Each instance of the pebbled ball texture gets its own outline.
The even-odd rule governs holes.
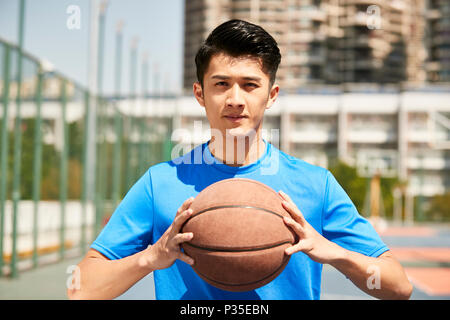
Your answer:
[[[291,215],[282,207],[282,199],[275,191],[263,183],[253,180],[241,178],[234,178],[219,181],[207,187],[198,194],[191,205],[193,213],[189,220],[183,225],[181,232],[191,232],[195,235],[192,240],[182,244],[183,250],[195,260],[193,268],[202,279],[214,286],[229,291],[249,291],[260,287],[270,282],[281,273],[291,257],[285,254],[284,250],[296,242],[297,238],[294,232],[284,224],[283,217]]]

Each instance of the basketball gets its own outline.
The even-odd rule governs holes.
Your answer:
[[[276,278],[283,270],[291,257],[284,253],[285,249],[296,242],[296,235],[283,221],[283,216],[291,216],[282,206],[282,198],[272,189],[261,182],[242,178],[234,178],[220,181],[209,186],[200,192],[191,205],[193,212],[191,216],[182,227],[181,232],[191,232],[195,235],[192,240],[182,244],[183,250],[196,261],[192,267],[201,278],[210,284],[221,289],[231,291],[248,291],[261,287]]]

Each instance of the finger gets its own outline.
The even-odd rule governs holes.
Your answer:
[[[175,218],[172,225],[173,226],[172,230],[174,234],[175,233],[178,234],[182,226],[190,217],[192,215],[193,211],[191,208],[189,208],[177,216]]]
[[[304,235],[304,230],[302,226],[297,222],[291,218],[287,217],[283,217],[285,218],[283,219],[286,225],[293,229],[293,230],[301,239]]]
[[[193,265],[194,264],[194,260],[186,254],[185,253],[180,251],[177,258],[178,259],[190,265]]]
[[[283,207],[288,211],[294,220],[303,225],[307,222],[306,221],[303,215],[296,205],[294,203],[285,200],[285,201],[282,202]]]
[[[194,197],[189,197],[191,198],[186,199],[180,207],[178,208],[176,216],[180,215],[182,213],[189,208],[192,203],[194,199]]]
[[[280,189],[279,194],[285,202],[287,202],[292,205],[293,208],[296,208],[296,205],[295,204],[289,196],[290,195],[288,195],[281,190]]]
[[[191,232],[187,233],[180,233],[178,234],[173,238],[174,244],[178,245],[184,242],[190,241],[193,237],[193,233]]]
[[[298,243],[285,249],[285,254],[287,255],[291,255],[297,252],[301,252],[305,249],[303,245],[303,241],[302,243],[301,239]]]
[[[288,195],[284,192],[281,190],[278,192],[281,197],[285,200],[291,202],[293,202],[289,196],[290,195]]]

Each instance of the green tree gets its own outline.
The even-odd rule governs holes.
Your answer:
[[[341,161],[339,161],[329,168],[330,172],[334,175],[337,180],[349,196],[357,208],[358,212],[363,213],[364,209],[365,200],[368,195],[370,182],[368,178],[359,176],[357,169]],[[380,182],[381,194],[383,203],[385,218],[392,218],[393,206],[393,197],[392,190],[399,182],[397,178],[389,178],[381,177]]]
[[[365,178],[359,176],[355,167],[350,166],[342,161],[337,161],[333,166],[328,169],[333,175],[349,196],[357,208],[358,212],[362,213],[363,212],[365,196],[367,187],[367,182]]]
[[[450,221],[450,192],[448,192],[443,194],[434,196],[430,199],[429,206],[428,210],[426,212],[427,216],[430,220],[439,221]]]
[[[35,172],[33,172],[33,162],[35,155],[35,129],[36,119],[30,118],[28,119],[22,119],[22,142],[21,165],[21,176],[20,185],[21,199],[27,200],[32,199],[33,180],[35,176]],[[42,146],[41,189],[40,199],[45,200],[59,200],[60,152],[51,144],[45,144],[41,140]],[[71,123],[68,130],[69,134],[69,151],[68,174],[70,183],[68,193],[69,199],[79,199],[81,192],[81,168],[83,132],[79,123]],[[13,175],[12,172],[14,157],[14,136],[13,132],[9,132],[8,171],[7,179],[8,179],[7,197],[11,200]],[[44,119],[44,123],[49,122]]]

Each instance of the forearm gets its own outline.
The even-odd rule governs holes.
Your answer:
[[[348,278],[360,289],[370,295],[380,299],[409,299],[412,291],[412,286],[406,276],[400,264],[392,256],[389,251],[377,258],[370,257],[354,252],[342,248],[338,258],[329,263]]]
[[[123,293],[141,279],[153,271],[152,266],[148,259],[148,251],[145,259],[146,249],[128,257],[116,260],[110,260],[99,257],[98,254],[88,255],[78,265],[79,269],[79,273],[74,273],[73,277],[79,277],[78,281],[79,287],[74,286],[67,291],[69,299],[111,299],[115,298]]]

